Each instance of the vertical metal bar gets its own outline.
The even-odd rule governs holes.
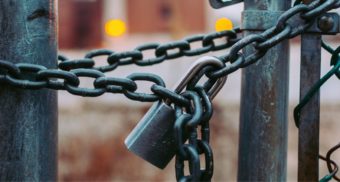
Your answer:
[[[17,89],[6,85],[0,85],[0,181],[56,181],[57,175],[57,96],[55,91],[45,90],[33,91]],[[54,0],[0,0],[0,59],[10,61],[14,63],[23,62],[28,63],[41,64],[49,68],[55,68],[57,59],[56,26],[55,4]]]
[[[319,181],[319,161],[318,157],[319,153],[319,141],[320,107],[320,93],[314,95],[314,96],[309,102],[302,110],[300,116],[299,136],[298,169],[298,181]],[[301,60],[300,83],[300,98],[304,97],[312,86],[314,84],[320,79],[321,57],[321,34],[303,34],[301,38]],[[304,3],[309,3],[314,0],[304,0]]]
[[[287,135],[287,125],[288,121],[287,117],[288,105],[289,69],[289,41],[285,41],[269,50],[265,57],[260,60],[255,64],[243,70],[242,77],[242,85],[240,119],[240,136],[239,153],[238,176],[238,181],[286,181]],[[280,0],[245,0],[245,10],[256,10],[283,11],[287,9],[291,6],[291,0]],[[245,48],[244,52],[247,56],[251,52],[251,48]],[[245,31],[246,35],[260,32],[257,31]]]

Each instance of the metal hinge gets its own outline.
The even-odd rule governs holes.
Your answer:
[[[210,5],[214,8],[217,9],[228,6],[239,3],[243,2],[243,0],[208,0],[210,1]]]

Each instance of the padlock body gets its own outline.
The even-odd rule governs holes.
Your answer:
[[[176,152],[176,146],[174,136],[174,132],[175,112],[173,108],[162,101],[155,102],[153,105],[125,140],[125,144],[130,151],[152,164],[159,168],[164,169],[174,156]]]

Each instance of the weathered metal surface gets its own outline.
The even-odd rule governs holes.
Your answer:
[[[319,131],[320,109],[320,93],[314,95],[314,96],[309,102],[301,111],[300,117],[299,136],[299,147],[298,162],[299,160],[298,169],[298,181],[319,181],[319,161],[318,157],[319,153]],[[320,79],[321,57],[321,36],[318,34],[303,34],[301,42],[301,51],[300,94],[300,98],[303,98],[315,83]]]
[[[47,90],[32,91],[19,89],[1,84],[0,91],[0,181],[56,181],[57,177],[57,112],[57,96],[55,91]],[[5,60],[9,60],[16,63],[20,62],[41,64],[49,68],[56,68],[56,26],[55,5],[54,0],[31,0],[27,1],[17,0],[1,0],[0,5],[0,59]]]
[[[285,41],[274,47],[257,63],[243,70],[242,77],[242,92],[240,118],[240,136],[239,153],[238,176],[238,181],[286,181],[286,175],[287,138],[287,122],[289,74],[289,43]],[[245,10],[262,10],[283,11],[287,9],[291,6],[291,1],[284,1],[278,0],[274,1],[268,0],[261,0],[257,1],[249,0],[245,0]],[[249,54],[253,48],[247,46],[244,50],[245,54]],[[246,35],[259,32],[251,31],[246,31]]]
[[[340,33],[340,21],[339,14],[337,13],[328,13],[320,17],[319,18],[316,24],[315,22],[311,28],[314,28],[319,30],[319,32],[307,32],[310,33],[316,33],[331,34],[336,35],[334,34]]]
[[[247,10],[242,12],[242,30],[255,30],[259,31],[268,29],[276,25],[277,23],[278,18],[280,17],[283,12],[284,11],[274,11],[254,10]]]
[[[242,13],[242,30],[257,30],[257,31],[269,29],[277,24],[277,20],[282,13],[285,13],[282,11],[274,11],[254,10],[247,10]],[[306,32],[311,33],[321,33],[325,35],[334,35],[340,32],[340,26],[339,15],[336,13],[328,13],[318,18],[318,21],[314,21],[312,25],[311,25]],[[294,27],[300,25],[300,23],[306,21],[299,16],[294,16],[289,20],[289,24]]]
[[[290,0],[284,0],[286,1],[278,0],[244,0],[244,4],[245,10],[267,10],[280,11],[284,11],[291,7],[292,1]]]

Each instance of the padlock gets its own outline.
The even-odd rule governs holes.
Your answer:
[[[173,130],[176,117],[174,108],[165,101],[158,101],[153,105],[125,140],[125,144],[130,151],[157,167],[161,169],[164,169],[174,156],[176,153],[176,144]],[[174,89],[175,93],[181,93],[186,86],[196,74],[206,66],[210,65],[218,67],[223,67],[224,65],[220,60],[214,57],[207,56],[197,60],[180,81]],[[218,79],[215,85],[210,90],[208,93],[211,99],[216,95],[226,82],[227,76]]]

